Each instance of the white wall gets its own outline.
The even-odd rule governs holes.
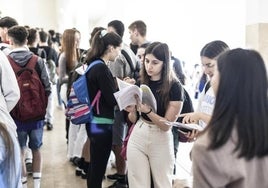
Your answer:
[[[0,6],[1,16],[9,16],[13,17],[18,21],[20,25],[28,25],[32,27],[38,27],[46,29],[56,28],[57,26],[56,12],[57,10],[55,6],[55,1],[53,0],[0,0]]]
[[[147,25],[148,31],[148,39],[152,41],[159,41],[168,43],[174,55],[186,61],[187,64],[191,65],[195,63],[199,63],[199,52],[203,45],[209,41],[218,39],[226,41],[232,48],[245,45],[246,6],[246,0],[165,0],[161,1],[131,0],[87,0],[88,6],[85,5],[85,1],[80,0],[0,0],[0,10],[3,16],[9,15],[16,18],[21,25],[29,25],[33,27],[42,27],[45,29],[54,29],[62,33],[67,28],[75,27],[82,32],[82,38],[81,47],[87,48],[90,33],[94,26],[100,26],[106,27],[108,22],[114,19],[119,19],[125,23],[126,30],[124,40],[129,44],[129,37],[127,28],[130,23],[138,19],[144,20]]]
[[[249,25],[259,23],[268,23],[268,10],[267,12],[268,5],[268,1],[266,0],[246,0],[247,7],[245,8],[247,9],[246,24]]]

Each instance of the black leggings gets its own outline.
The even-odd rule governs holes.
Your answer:
[[[101,124],[89,123],[91,124],[87,124],[86,128],[87,130],[87,134],[90,140],[90,163],[88,172],[87,183],[87,187],[90,188],[102,188],[102,181],[105,174],[106,169],[111,150],[112,146],[112,124]]]

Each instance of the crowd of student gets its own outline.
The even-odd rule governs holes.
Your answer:
[[[201,65],[204,71],[200,74],[199,101],[198,107],[194,111],[191,96],[185,88],[186,82],[182,63],[171,54],[168,44],[157,41],[147,41],[146,24],[140,20],[135,21],[128,26],[131,44],[126,44],[122,39],[125,32],[125,25],[120,20],[113,20],[104,27],[95,27],[90,34],[89,48],[85,50],[79,48],[81,37],[79,30],[75,28],[66,29],[59,38],[55,38],[55,33],[19,25],[15,19],[10,17],[2,17],[0,21],[1,50],[0,55],[1,80],[0,105],[0,187],[27,187],[27,173],[31,172],[34,180],[34,188],[39,188],[42,175],[42,157],[41,150],[44,125],[49,130],[53,130],[54,112],[54,95],[58,95],[58,105],[66,104],[73,81],[80,75],[75,71],[80,67],[99,61],[86,74],[88,89],[91,102],[99,90],[101,94],[98,111],[94,106],[92,121],[85,124],[75,125],[66,118],[67,157],[76,167],[76,175],[87,180],[87,188],[101,188],[111,151],[115,156],[116,173],[107,175],[107,179],[116,180],[109,188],[150,188],[171,188],[173,184],[173,175],[176,171],[176,159],[179,142],[195,142],[190,156],[193,162],[193,187],[268,187],[268,182],[265,177],[268,165],[268,102],[267,97],[268,87],[267,74],[264,61],[257,51],[242,48],[230,49],[226,43],[220,40],[211,41],[204,45],[200,53]],[[13,70],[9,62],[13,60],[21,67],[28,65],[34,54],[38,56],[35,68],[43,85],[47,103],[46,112],[42,118],[22,122],[10,113],[22,96]],[[156,100],[157,109],[137,99],[136,105],[130,105],[121,112],[113,95],[118,89],[116,78],[138,85],[145,84],[150,88]],[[177,128],[165,122],[195,123],[202,127],[203,131],[192,130],[183,135]],[[126,157],[122,155],[122,148],[128,129],[134,125],[128,141]]]

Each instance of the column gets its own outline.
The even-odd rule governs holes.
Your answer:
[[[268,67],[268,13],[267,9],[268,5],[268,1],[266,0],[246,0],[247,11],[246,12],[246,46],[250,48],[252,48],[260,52],[266,64],[266,67]]]

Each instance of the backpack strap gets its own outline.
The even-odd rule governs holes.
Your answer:
[[[37,55],[33,55],[30,59],[26,65],[26,67],[30,68],[35,70],[35,66],[38,60],[38,56]]]
[[[43,49],[38,47],[37,49],[37,53],[39,57],[42,57],[42,53],[44,50]]]
[[[101,92],[99,89],[98,91],[92,102],[92,105],[90,106],[94,107],[95,103],[97,103],[97,107],[96,105],[97,110],[97,114],[100,114],[99,105],[99,100],[101,96]]]
[[[20,69],[22,68],[13,60],[13,57],[12,59],[10,55],[7,56],[7,57],[15,73]]]
[[[86,74],[93,66],[97,64],[102,63],[102,61],[98,60],[93,61],[91,64],[90,63],[86,70],[84,74]]]
[[[9,55],[7,57],[17,77],[18,76],[23,72],[23,71],[28,69],[29,71],[33,71],[32,70],[37,72],[38,76],[39,75],[37,71],[35,70],[35,66],[38,60],[38,56],[37,55],[33,55],[28,61],[26,65],[23,67],[22,67],[15,62],[13,58]]]
[[[96,102],[97,115],[98,114],[100,114],[99,105],[99,101],[101,96],[101,92],[99,89],[93,100],[91,104],[91,105],[93,108]],[[86,74],[93,66],[97,64],[102,63],[103,62],[99,60],[96,60],[92,62],[87,68],[84,74]]]
[[[33,54],[32,56],[28,61],[24,67],[27,67],[33,69],[35,68],[35,64],[36,64],[38,60],[38,56]],[[17,64],[13,58],[9,55],[7,57],[10,62],[10,63],[14,65],[14,67],[16,67],[20,69],[23,68]]]
[[[133,74],[135,70],[135,69],[133,65],[133,63],[128,53],[123,49],[121,51],[122,54],[126,59],[129,65],[132,72]]]
[[[4,46],[1,46],[0,50],[2,51],[6,48],[8,47]]]
[[[209,80],[205,86],[205,94],[207,92],[211,85]]]

